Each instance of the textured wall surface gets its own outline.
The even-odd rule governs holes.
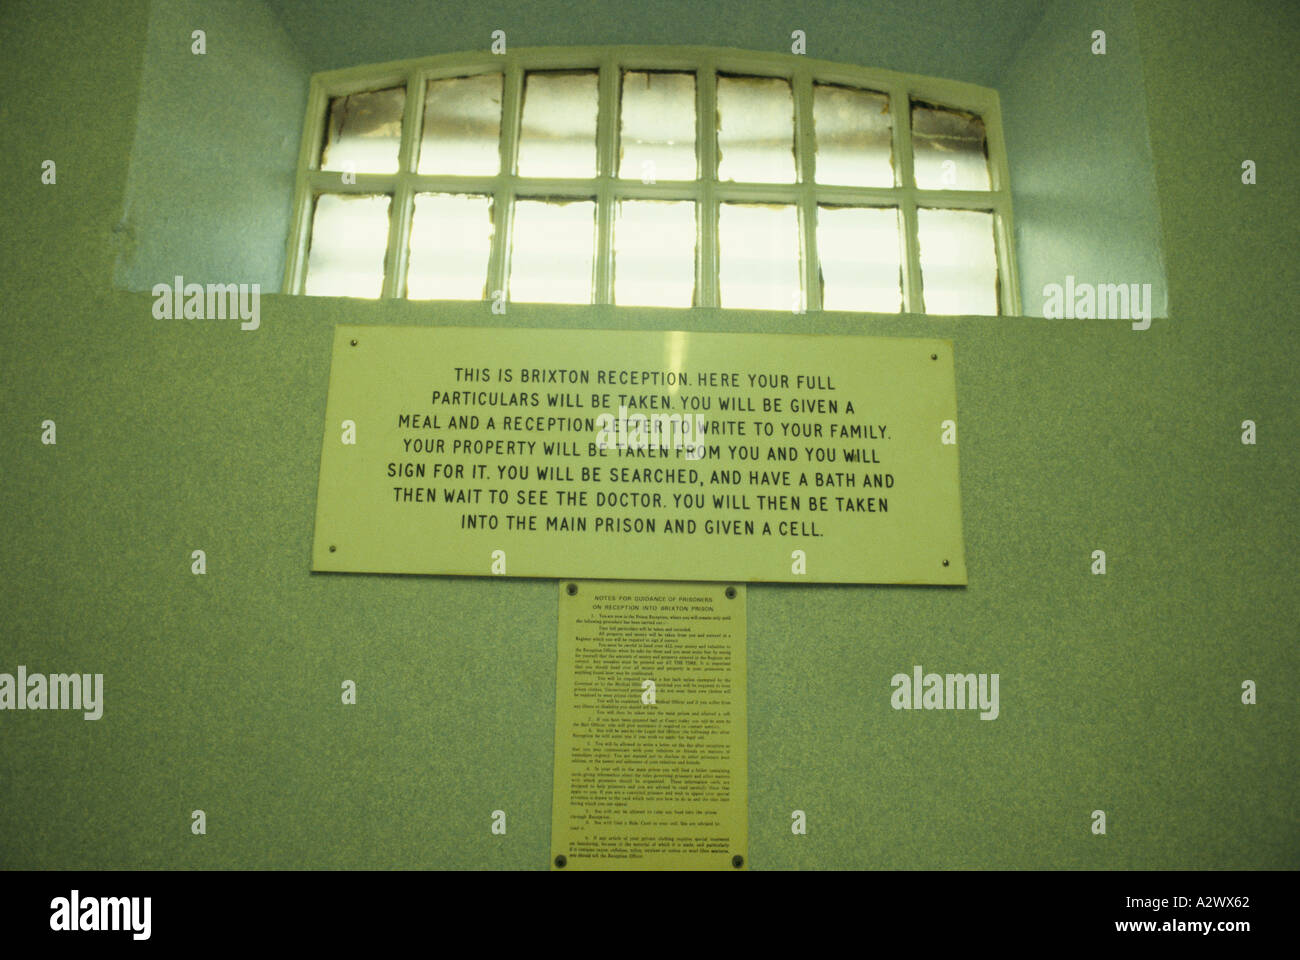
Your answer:
[[[514,306],[501,318],[480,306],[263,297],[261,330],[241,333],[236,322],[153,319],[149,294],[116,291],[112,280],[150,20],[138,0],[102,12],[47,3],[12,4],[0,29],[0,128],[8,185],[0,200],[0,597],[0,670],[103,672],[106,706],[99,722],[58,711],[0,714],[0,863],[20,867],[402,866],[544,868],[548,859],[557,611],[553,582],[309,574],[308,567],[332,328],[339,322],[848,333],[951,337],[956,353],[968,588],[757,586],[748,589],[750,860],[755,867],[1300,867],[1296,811],[1296,558],[1300,495],[1295,456],[1296,160],[1297,13],[1292,3],[1144,0],[1135,5],[1173,316],[1137,333],[1124,321],[827,317]],[[999,672],[1002,715],[988,723],[967,712],[891,710],[889,678],[916,663],[940,672]],[[808,812],[808,836],[790,835],[790,810]],[[508,812],[508,836],[489,834],[491,810]],[[358,682],[357,706],[339,705],[342,679]],[[1258,706],[1239,702],[1243,679],[1259,682]],[[1258,162],[1259,184],[1240,184],[1241,160]],[[41,160],[58,161],[58,184],[40,184]],[[191,550],[207,551],[208,575],[190,574]],[[1092,550],[1107,551],[1108,574],[1089,575]],[[1257,446],[1239,442],[1244,418],[1259,423]],[[43,419],[57,420],[58,445],[40,444]],[[190,834],[191,810],[207,812],[207,836]],[[1093,809],[1107,811],[1107,836],[1089,832]]]
[[[998,82],[1011,178],[1023,314],[1042,317],[1045,284],[1065,284],[1068,273],[1081,283],[1151,284],[1151,315],[1167,317],[1167,288],[1160,242],[1160,221],[1143,80],[1139,37],[1130,0],[1054,0],[1010,68]],[[1105,32],[1106,54],[1093,55],[1091,38],[1095,29]]]
[[[519,46],[622,44],[692,44],[789,53],[793,29],[805,30],[809,56],[992,85],[1042,14],[1044,0],[1008,0],[975,4],[962,0],[875,0],[869,6],[852,0],[813,0],[793,6],[783,0],[656,0],[652,3],[608,3],[601,0],[464,0],[430,3],[425,0],[267,0],[268,5],[296,40],[312,71],[488,47],[492,31],[505,30],[509,43]]]
[[[120,230],[129,241],[118,262],[116,284],[126,289],[144,290],[179,273],[192,283],[260,283],[262,291],[280,291],[291,215],[295,173],[310,76],[298,50],[268,8],[259,0],[169,0],[149,5],[149,22],[141,71],[136,126]],[[193,31],[202,29],[208,53],[192,54]]]

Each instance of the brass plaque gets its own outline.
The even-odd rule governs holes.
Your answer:
[[[432,327],[338,326],[335,336],[318,491],[312,569],[330,571],[663,580],[964,584],[952,344],[945,340],[798,335]]]
[[[745,587],[719,584],[605,581],[560,581],[551,870],[682,869],[747,870],[748,785],[747,772]]]

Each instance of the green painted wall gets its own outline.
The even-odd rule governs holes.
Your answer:
[[[180,274],[190,283],[259,283],[264,293],[281,290],[297,159],[310,75],[296,47],[266,6],[258,0],[169,0],[150,4],[136,124],[120,231],[128,243],[118,262],[117,284],[127,289],[147,290]],[[194,30],[204,30],[207,54],[192,53]]]
[[[477,306],[263,297],[261,330],[244,334],[235,322],[154,321],[149,294],[118,291],[112,281],[150,19],[142,1],[105,9],[53,3],[12,4],[0,28],[0,129],[9,174],[0,212],[0,507],[4,520],[2,670],[104,672],[106,707],[100,722],[58,713],[0,713],[0,863],[18,867],[406,866],[544,868],[549,854],[556,594],[550,582],[309,574],[308,563],[332,327],[338,322],[937,335],[956,341],[968,589],[757,586],[749,590],[750,859],[754,867],[1298,867],[1295,683],[1297,502],[1294,448],[1296,125],[1296,13],[1291,3],[1143,0],[1135,6],[1174,316],[1139,334],[1125,323],[989,319],[761,317],[741,313],[514,307],[500,318]],[[1001,673],[1001,718],[890,710],[888,678],[918,662],[930,669]],[[357,707],[337,703],[342,678],[359,682]],[[1260,682],[1258,706],[1239,704],[1241,679]],[[489,835],[489,812],[508,810],[508,836]],[[809,836],[790,835],[789,811],[808,811]],[[1089,576],[1089,553],[1107,550],[1109,575]],[[1240,185],[1240,160],[1259,162],[1259,185]],[[1239,423],[1258,421],[1259,446],[1239,444]],[[1090,835],[1090,811],[1107,810],[1108,836]],[[188,573],[194,548],[208,551],[208,576]],[[44,418],[58,421],[58,446],[38,442]],[[208,836],[190,835],[189,813],[207,811]],[[58,184],[40,185],[40,162],[58,161]]]
[[[503,30],[512,46],[687,44],[790,53],[793,30],[804,30],[808,56],[992,85],[1040,17],[1044,0],[999,0],[995,4],[949,0],[807,0],[795,6],[783,0],[656,0],[652,3],[610,3],[606,0],[368,0],[265,0],[298,43],[312,72],[489,47],[493,30]]]
[[[998,82],[1012,186],[1017,255],[1023,314],[1040,317],[1044,315],[1044,285],[1065,284],[1067,273],[1081,283],[1151,283],[1151,316],[1167,317],[1165,273],[1160,244],[1160,223],[1138,36],[1131,0],[1053,0],[1006,74]],[[1106,54],[1092,53],[1094,30],[1106,32]]]

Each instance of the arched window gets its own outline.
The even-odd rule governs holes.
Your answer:
[[[1011,201],[996,91],[984,87],[776,54],[697,48],[527,48],[502,55],[471,53],[322,73],[313,76],[300,159],[285,290],[312,295],[752,309],[991,315],[1019,312],[1012,246]]]

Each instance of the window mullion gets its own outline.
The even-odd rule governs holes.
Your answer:
[[[399,175],[397,186],[392,195],[389,210],[390,215],[388,241],[385,257],[385,272],[381,298],[391,298],[404,297],[406,288],[407,246],[409,239],[414,193],[404,176]]]
[[[669,181],[646,183],[640,180],[630,180],[614,179],[611,183],[611,193],[615,201],[627,199],[700,202],[702,194],[700,184],[696,181]]]
[[[294,218],[286,262],[286,273],[283,291],[289,294],[300,294],[304,292],[308,253],[314,212],[314,194],[311,183],[318,161],[318,153],[323,136],[328,97],[320,84],[313,80],[309,87],[307,115],[299,150],[295,194]]]
[[[796,183],[772,184],[755,184],[723,182],[715,185],[712,191],[713,196],[720,202],[758,204],[799,204],[805,191],[802,185]]]
[[[1002,315],[1021,315],[1021,310],[1019,280],[1014,255],[1015,237],[1009,199],[1005,204],[1001,205],[994,215],[995,245],[997,256],[1000,290],[999,309]]]
[[[698,235],[697,264],[697,306],[719,307],[719,288],[717,230],[718,214],[716,194],[717,180],[716,75],[713,61],[710,57],[704,59],[697,75],[697,126],[696,137],[701,189],[701,200],[697,209]]]
[[[811,75],[805,70],[799,69],[792,79],[795,102],[794,130],[799,190],[798,208],[801,235],[803,294],[799,305],[806,311],[821,311],[822,303],[816,231],[817,219],[815,184],[815,144],[813,122],[813,95]]]
[[[900,205],[900,211],[903,222],[903,235],[902,242],[904,246],[902,261],[904,276],[904,299],[903,312],[916,314],[923,313],[922,289],[920,272],[917,210],[914,192],[905,190]]]
[[[494,300],[497,291],[508,291],[509,253],[515,196],[515,171],[522,100],[523,69],[516,60],[508,63],[505,73],[501,123],[500,154],[500,176],[493,200],[493,240],[490,254],[487,293],[488,300]]]
[[[409,180],[415,190],[422,193],[428,192],[473,195],[489,194],[497,189],[501,178],[496,176],[462,177],[446,175],[411,174]]]
[[[597,150],[597,168],[595,278],[593,303],[608,304],[613,303],[613,201],[612,179],[616,172],[618,129],[618,97],[621,84],[617,64],[612,55],[602,61],[598,75]]]
[[[995,95],[993,101],[981,113],[986,132],[988,157],[992,185],[1004,202],[1000,204],[995,215],[995,245],[1001,291],[999,309],[1002,314],[1020,315],[1021,311],[1019,280],[1014,247],[1015,239],[1010,197],[1009,171],[1001,119],[1000,102]]]
[[[916,195],[910,121],[910,97],[906,87],[896,86],[889,90],[892,118],[893,145],[897,159],[897,173],[900,190],[900,212],[903,222],[903,313],[923,313],[923,303],[917,231]]]
[[[926,190],[914,188],[914,197],[922,206],[935,208],[965,210],[993,210],[999,208],[1002,203],[1001,195],[992,191],[970,191]]]
[[[312,171],[307,174],[310,193],[348,194],[353,195],[391,193],[397,189],[399,174],[378,174],[356,173],[341,171]]]
[[[410,176],[415,167],[420,139],[423,114],[423,82],[417,70],[407,79],[406,96],[399,156],[397,183],[392,195],[388,241],[385,260],[385,276],[382,297],[389,298],[405,297],[406,279],[409,260],[409,239],[413,211],[414,191]]]
[[[286,271],[282,290],[288,294],[302,294],[304,290],[307,260],[314,207],[314,196],[307,182],[308,178],[305,171],[299,170],[296,191],[291,233],[286,256]]]

